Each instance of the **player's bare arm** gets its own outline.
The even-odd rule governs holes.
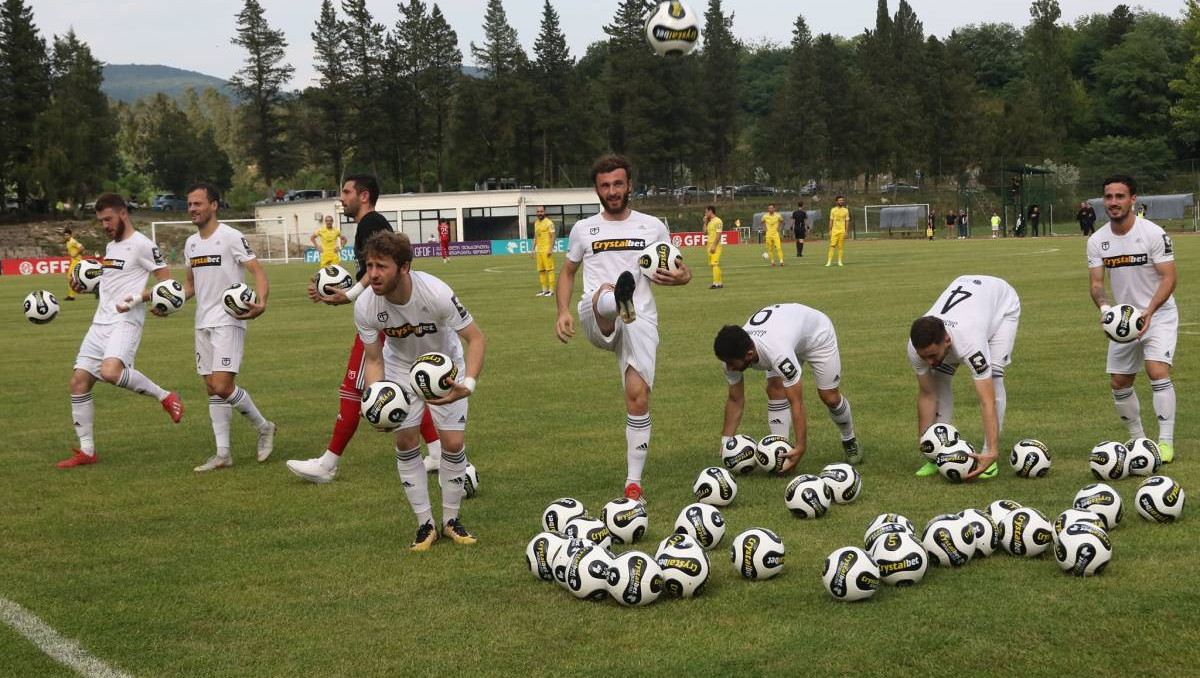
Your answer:
[[[923,433],[933,422],[936,415],[937,402],[934,378],[931,371],[926,373],[917,375],[918,387],[917,404],[918,434],[918,450],[919,448],[919,438]]]
[[[568,259],[564,265],[563,270],[556,283],[556,303],[557,307],[556,334],[561,342],[566,343],[574,336],[575,332],[573,321],[569,308],[568,303],[572,293],[575,275],[580,265],[579,262],[574,262]]]
[[[364,342],[364,351],[363,374],[364,384],[372,384],[383,379],[384,375],[383,344],[382,340],[376,342],[368,343]]]
[[[486,346],[486,341],[483,333],[474,322],[456,332],[467,345],[465,360],[464,380],[449,380],[452,389],[444,397],[427,401],[434,405],[445,405],[469,396],[474,392],[474,380],[477,379],[482,370]],[[465,380],[471,379],[470,386]]]
[[[1104,282],[1104,267],[1097,267],[1089,268],[1090,295],[1097,308],[1103,312],[1104,308],[1108,305]]]
[[[806,416],[802,393],[802,382],[798,382],[792,386],[785,388],[785,394],[792,414],[794,435],[795,437],[793,447],[784,456],[788,459],[780,470],[780,474],[786,474],[800,461],[806,451],[806,442],[807,430]]]
[[[194,276],[192,268],[190,266],[186,268],[186,274],[184,284],[184,291],[185,299],[191,299],[194,295]]]
[[[740,381],[734,384],[729,385],[727,398],[724,409],[724,417],[722,431],[722,437],[730,437],[736,434],[737,429],[741,422],[745,406],[744,381]]]
[[[247,320],[255,318],[263,314],[266,308],[269,292],[269,281],[265,271],[260,262],[256,259],[251,259],[244,263],[245,268],[253,274],[255,278],[255,287],[259,300],[257,304],[251,304],[248,311],[246,313],[236,316],[239,319]]]
[[[986,471],[998,458],[999,442],[999,420],[996,407],[995,392],[993,384],[990,378],[974,380],[975,387],[980,403],[987,454],[980,453],[972,455],[977,461],[973,470],[965,476],[964,480],[969,481]]]

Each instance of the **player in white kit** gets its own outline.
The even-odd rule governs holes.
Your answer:
[[[196,299],[195,330],[196,370],[204,379],[209,397],[209,410],[217,451],[194,471],[203,472],[232,466],[230,429],[233,409],[243,414],[258,433],[257,456],[259,462],[267,461],[272,451],[276,425],[262,415],[247,392],[235,383],[243,357],[246,321],[257,317],[265,311],[269,292],[269,280],[242,233],[218,221],[219,193],[213,185],[203,183],[192,186],[186,194],[190,219],[199,231],[186,239],[184,250],[188,265],[185,294]],[[259,301],[246,313],[234,318],[225,310],[221,295],[232,285],[243,282],[244,270],[253,274]]]
[[[442,494],[441,534],[459,544],[474,544],[476,539],[459,520],[460,505],[465,495],[464,475],[466,467],[465,432],[468,416],[468,397],[475,389],[485,356],[485,336],[448,285],[430,274],[411,270],[412,249],[408,236],[381,231],[366,242],[367,277],[371,293],[363,293],[354,304],[355,320],[364,348],[364,383],[368,385],[383,379],[401,384],[409,403],[407,415],[394,437],[397,469],[419,526],[411,550],[425,551],[438,539],[429,496],[427,474],[420,453],[420,422],[428,405],[441,441],[441,457],[438,471]],[[409,388],[409,372],[414,359],[431,351],[447,354],[462,375],[445,397],[427,402]],[[465,359],[460,338],[468,343]]]
[[[806,451],[806,420],[801,379],[802,366],[807,365],[814,375],[819,396],[840,431],[843,449],[849,462],[857,465],[863,461],[864,455],[856,440],[849,401],[840,394],[841,364],[836,335],[831,320],[822,312],[798,303],[768,305],[755,313],[743,326],[729,325],[723,326],[714,339],[714,353],[725,365],[725,376],[729,385],[722,431],[722,445],[735,434],[741,421],[745,405],[743,372],[750,368],[765,371],[768,402],[768,425],[772,434],[788,437],[794,426],[794,445],[787,455],[789,460],[780,471],[785,473],[793,468]]]
[[[917,401],[918,437],[934,422],[951,423],[953,411],[952,377],[960,365],[965,366],[973,378],[983,420],[984,445],[975,467],[964,479],[991,478],[998,472],[999,435],[1002,429],[1006,408],[1005,369],[1010,363],[1020,316],[1020,302],[1016,291],[1002,278],[978,275],[964,275],[955,279],[938,298],[927,314],[912,323],[907,351],[908,357],[917,377],[919,388]],[[932,462],[927,462],[916,472],[918,476],[936,475],[938,467]]]
[[[92,324],[81,345],[69,385],[72,416],[79,443],[79,448],[73,448],[71,457],[56,464],[61,468],[93,464],[98,461],[93,438],[94,407],[92,389],[97,379],[158,400],[176,424],[183,416],[183,406],[177,394],[163,389],[134,368],[134,359],[140,343],[145,316],[141,301],[149,297],[145,286],[148,273],[158,281],[169,279],[169,272],[158,249],[150,239],[135,230],[129,219],[126,203],[120,196],[108,193],[98,197],[95,208],[97,217],[111,240],[106,246],[98,302]]]
[[[1135,341],[1125,344],[1110,341],[1106,367],[1116,410],[1132,438],[1145,436],[1140,416],[1140,404],[1132,386],[1142,364],[1152,385],[1152,401],[1158,423],[1158,444],[1163,462],[1173,461],[1173,437],[1176,409],[1176,397],[1170,373],[1178,335],[1179,317],[1173,293],[1177,280],[1172,241],[1160,226],[1134,214],[1138,190],[1132,176],[1116,175],[1103,183],[1104,202],[1109,221],[1089,237],[1087,247],[1091,297],[1103,314],[1109,310],[1104,283],[1104,273],[1107,268],[1115,303],[1130,303],[1142,311],[1145,326]]]
[[[649,282],[664,285],[686,285],[691,279],[691,271],[680,259],[677,271],[656,270],[650,280],[637,273],[639,252],[652,243],[669,240],[669,231],[660,219],[629,209],[628,202],[632,188],[630,162],[622,156],[611,155],[600,158],[593,166],[591,176],[603,209],[599,214],[577,222],[570,232],[565,266],[557,284],[557,307],[556,334],[564,344],[575,334],[574,323],[567,304],[572,293],[576,271],[583,265],[583,292],[577,307],[580,323],[585,335],[594,346],[615,353],[624,387],[627,417],[626,425],[627,469],[625,497],[642,501],[642,475],[648,454],[651,431],[649,401],[655,375],[656,351],[659,342],[657,310]]]

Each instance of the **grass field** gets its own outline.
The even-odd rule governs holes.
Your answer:
[[[566,347],[553,338],[554,300],[537,298],[532,259],[509,257],[416,262],[452,285],[488,337],[487,363],[472,402],[468,450],[481,475],[480,495],[465,504],[464,521],[481,539],[475,548],[440,542],[427,554],[408,553],[415,525],[396,474],[389,438],[360,427],[334,484],[311,486],[288,473],[282,462],[323,452],[336,410],[337,387],[353,332],[350,308],[313,307],[303,296],[307,267],[271,267],[270,310],[250,327],[241,383],[281,429],[271,461],[255,463],[252,431],[239,416],[234,423],[235,468],[200,476],[190,470],[210,454],[212,437],[201,380],[193,373],[192,309],[170,319],[148,319],[137,366],[163,386],[180,391],[188,411],[178,428],[150,401],[102,384],[96,390],[98,465],[66,471],[53,468],[74,443],[65,384],[95,301],[68,303],[54,324],[34,327],[18,315],[21,297],[36,286],[62,294],[62,278],[0,278],[9,356],[0,380],[5,448],[0,497],[0,595],[19,603],[101,659],[135,676],[702,676],[735,675],[788,676],[1195,676],[1200,670],[1200,594],[1196,593],[1200,532],[1194,508],[1173,526],[1146,524],[1131,508],[1136,479],[1116,482],[1128,510],[1114,534],[1114,559],[1102,576],[1079,580],[1061,574],[1051,556],[1028,561],[1000,554],[958,570],[932,570],[916,588],[883,590],[865,604],[836,604],[821,589],[820,564],[834,547],[860,543],[867,523],[878,513],[895,510],[921,525],[933,515],[1010,497],[1054,517],[1090,479],[1086,453],[1098,441],[1127,437],[1113,410],[1103,366],[1105,348],[1089,298],[1081,237],[1014,240],[851,242],[845,268],[825,268],[821,242],[782,269],[765,266],[757,246],[726,247],[724,291],[711,291],[701,249],[684,252],[696,271],[690,287],[657,290],[662,336],[652,410],[655,432],[645,481],[651,522],[646,549],[668,533],[699,469],[716,462],[725,386],[710,343],[720,324],[740,323],[768,302],[798,301],[826,311],[839,331],[844,384],[867,457],[862,497],[816,521],[795,520],[782,505],[785,479],[747,476],[726,516],[727,542],[711,553],[712,575],[701,596],[636,609],[582,602],[528,574],[522,553],[548,501],[570,495],[597,509],[620,494],[624,477],[624,412],[614,360],[579,336]],[[1008,278],[1021,296],[1023,313],[1009,380],[1004,445],[1033,436],[1050,445],[1055,465],[1047,479],[1023,480],[1004,467],[997,480],[967,485],[915,478],[915,381],[904,355],[907,328],[954,276],[965,272]],[[1200,307],[1200,239],[1180,235],[1177,240],[1182,323],[1174,380],[1179,398],[1175,463],[1165,470],[1200,499],[1196,428],[1198,326],[1189,322]],[[770,527],[786,541],[784,573],[767,582],[742,582],[729,564],[727,541],[752,526]],[[70,676],[7,626],[0,626],[0,676]],[[808,384],[810,448],[799,470],[811,472],[842,457],[837,433]],[[982,431],[971,384],[959,377],[956,423],[973,442]],[[752,372],[743,433],[766,434],[762,375]],[[1148,430],[1155,431],[1145,375],[1137,383]]]

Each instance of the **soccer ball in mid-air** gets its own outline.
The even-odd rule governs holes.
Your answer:
[[[670,0],[658,3],[645,17],[644,29],[646,40],[653,50],[660,55],[682,55],[690,53],[700,42],[701,34],[699,17],[686,2],[679,0]]]
[[[327,298],[335,291],[345,292],[354,286],[355,280],[351,274],[344,268],[338,265],[329,265],[318,270],[313,279],[318,295]]]
[[[72,267],[70,271],[70,278],[75,287],[81,291],[86,293],[90,293],[95,291],[99,285],[103,271],[103,267],[100,262],[92,259],[82,259]]]
[[[768,473],[779,473],[787,461],[786,453],[792,449],[792,445],[786,437],[777,435],[768,435],[758,442],[755,456],[758,467]]]
[[[542,526],[545,531],[556,532],[561,532],[570,519],[587,514],[583,504],[576,499],[564,497],[556,500],[547,506],[542,515]]]
[[[961,482],[967,474],[973,470],[978,462],[974,456],[974,447],[964,439],[960,438],[954,443],[943,446],[941,451],[934,460],[940,474],[944,477],[954,482]]]
[[[795,515],[801,518],[818,518],[824,516],[833,500],[832,492],[828,484],[822,479],[817,476],[809,474],[803,474],[793,478],[785,489],[785,505]]]
[[[670,242],[661,241],[650,244],[643,249],[638,258],[638,266],[643,275],[649,278],[658,270],[663,269],[673,272],[679,269],[679,261],[683,258],[680,250]]]
[[[253,288],[244,283],[240,282],[232,285],[222,293],[222,303],[227,313],[236,317],[244,314],[250,311],[251,306],[258,303],[258,296]]]
[[[1018,556],[1036,557],[1042,554],[1053,542],[1053,528],[1049,521],[1036,508],[1022,507],[1007,514],[997,527],[1001,544],[1008,553]]]
[[[567,538],[558,533],[545,531],[536,535],[528,544],[525,552],[527,565],[533,575],[544,581],[554,581],[553,566],[554,560],[560,549],[567,543]]]
[[[1160,450],[1157,443],[1147,438],[1142,437],[1132,439],[1125,443],[1127,453],[1126,460],[1126,467],[1130,475],[1150,476],[1157,473],[1162,463]]]
[[[400,385],[390,381],[381,380],[370,384],[363,392],[361,403],[361,413],[363,418],[374,427],[381,430],[389,431],[400,427],[408,416],[409,398]]]
[[[611,536],[614,543],[623,544],[631,544],[639,541],[648,526],[648,517],[645,505],[641,502],[623,497],[606,503],[601,512],[601,517]]]
[[[962,567],[975,555],[974,529],[961,514],[943,514],[933,517],[926,526],[922,538],[922,544],[929,554],[933,564],[941,566]]]
[[[626,606],[641,606],[650,604],[657,600],[665,590],[662,571],[655,559],[647,554],[637,551],[631,551],[615,556],[609,567],[607,578],[609,594],[619,603]]]
[[[785,549],[782,541],[773,531],[763,528],[751,528],[735,536],[731,544],[731,560],[735,568],[742,577],[751,580],[768,579],[776,575],[782,570],[785,559]]]
[[[862,486],[861,475],[853,466],[847,463],[842,462],[830,464],[824,467],[818,475],[830,489],[833,501],[837,503],[850,503],[858,497]]]
[[[896,532],[887,534],[875,542],[869,553],[879,569],[880,580],[886,584],[900,586],[911,586],[922,579],[927,569],[929,557],[927,551],[914,535],[904,532]]]
[[[936,462],[937,455],[941,453],[942,448],[956,443],[960,438],[958,430],[950,424],[942,422],[935,422],[927,428],[920,438],[919,443],[921,452],[927,460]]]
[[[157,283],[151,289],[149,302],[152,309],[164,315],[171,315],[183,308],[186,300],[184,288],[177,280],[169,279]]]
[[[1182,515],[1186,496],[1180,484],[1167,476],[1157,475],[1146,479],[1139,487],[1134,496],[1135,507],[1139,515],[1148,521],[1161,523],[1174,521]]]
[[[719,544],[725,534],[726,528],[724,518],[718,509],[711,505],[697,502],[684,507],[681,511],[674,525],[675,532],[686,534],[692,538],[704,549],[710,549]]]
[[[1129,304],[1117,304],[1103,314],[1101,323],[1104,333],[1113,341],[1120,343],[1128,343],[1137,339],[1145,324],[1141,311]]]
[[[1123,515],[1123,503],[1119,494],[1109,485],[1102,483],[1097,483],[1083,487],[1075,496],[1073,502],[1073,508],[1093,512],[1099,515],[1104,521],[1105,529],[1110,531],[1118,525]]]
[[[1098,574],[1110,562],[1112,551],[1112,543],[1106,531],[1086,522],[1076,522],[1067,526],[1056,538],[1054,549],[1054,556],[1061,569],[1080,577]]]
[[[703,469],[698,475],[693,487],[693,493],[698,501],[715,506],[728,506],[737,495],[737,484],[730,472],[724,468],[715,466]]]
[[[878,566],[865,551],[856,547],[843,547],[830,554],[825,561],[822,579],[827,592],[835,599],[848,602],[861,600],[871,597],[879,587],[880,575]]]
[[[724,467],[733,473],[746,474],[754,470],[756,466],[757,443],[754,439],[744,435],[734,435],[726,440],[722,447],[721,456]]]
[[[1118,480],[1124,478],[1128,473],[1127,459],[1128,451],[1122,443],[1108,441],[1097,444],[1092,450],[1089,456],[1089,465],[1094,476],[1101,480]]]
[[[1010,464],[1018,476],[1028,478],[1043,477],[1049,472],[1051,465],[1051,457],[1046,445],[1034,439],[1022,439],[1013,446],[1010,456]]]
[[[24,300],[24,313],[28,320],[35,324],[45,324],[53,321],[59,312],[59,303],[51,292],[43,290],[37,290],[28,294]]]
[[[448,355],[436,352],[432,352],[417,357],[411,365],[409,375],[409,384],[413,391],[427,401],[443,398],[453,390],[449,380],[454,380],[458,375],[458,369]]]

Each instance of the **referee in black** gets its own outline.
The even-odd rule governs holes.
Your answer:
[[[797,209],[792,214],[796,246],[796,255],[798,258],[803,256],[804,239],[807,231],[807,214],[804,208],[804,204],[801,200],[797,205]]]

